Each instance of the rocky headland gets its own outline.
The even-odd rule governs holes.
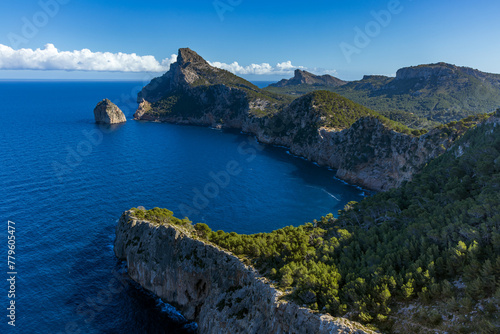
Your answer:
[[[136,218],[132,209],[123,213],[116,228],[116,235],[114,250],[117,257],[126,260],[130,277],[146,289],[153,292],[163,300],[177,307],[186,318],[197,322],[200,333],[234,334],[239,333],[338,333],[375,333],[360,324],[344,318],[335,318],[327,314],[321,314],[286,300],[284,293],[274,288],[269,280],[260,276],[256,270],[246,265],[235,255],[197,237],[192,226],[173,217],[171,222],[159,223]]]
[[[367,323],[375,323],[401,333],[426,331],[440,325],[448,332],[455,332],[456,324],[445,322],[439,311],[427,314],[424,306],[413,313],[403,306],[432,300],[428,291],[443,289],[451,296],[458,296],[451,283],[462,279],[458,273],[449,273],[448,281],[434,272],[434,261],[430,260],[429,269],[422,276],[422,253],[417,248],[434,249],[436,262],[448,263],[448,267],[461,266],[469,272],[489,273],[494,254],[479,272],[477,263],[457,262],[454,257],[469,249],[460,236],[473,236],[477,227],[471,221],[483,222],[494,226],[498,212],[497,206],[486,207],[480,203],[499,203],[492,198],[498,188],[497,179],[491,177],[498,168],[497,114],[473,116],[437,127],[429,131],[412,130],[344,97],[329,91],[314,91],[295,99],[261,89],[227,71],[213,67],[191,49],[180,49],[178,59],[163,76],[155,79],[141,91],[135,119],[235,129],[254,135],[260,142],[289,147],[291,153],[336,169],[338,177],[372,189],[386,191],[339,211],[339,218],[325,217],[305,227],[280,231],[273,252],[265,248],[274,240],[272,233],[251,238],[241,238],[235,233],[211,232],[209,237],[201,235],[198,223],[194,228],[189,221],[174,218],[171,211],[155,208],[149,219],[146,210],[132,209],[122,215],[116,228],[115,255],[127,263],[130,277],[143,287],[179,309],[187,319],[198,322],[200,333],[374,333],[358,323],[310,310],[325,310]],[[302,244],[294,252],[305,252],[293,264],[298,273],[314,260],[317,265],[328,265],[326,277],[333,278],[339,265],[346,266],[343,285],[324,292],[325,285],[316,286],[314,292],[309,284],[322,275],[323,271],[310,272],[309,280],[295,284],[287,269],[293,273],[292,264],[271,270],[257,266],[282,256],[287,259],[290,248],[299,238]],[[398,80],[433,81],[436,77],[453,76],[454,70],[438,63],[435,70],[425,67],[398,72]],[[330,304],[318,305],[314,301],[318,294],[343,299],[343,313]],[[471,244],[491,251],[489,228],[483,224],[487,237]],[[279,288],[247,263],[252,264],[270,279],[281,278]],[[454,315],[447,318],[454,319],[456,311],[434,304],[434,308]],[[393,277],[374,275],[374,258],[378,273],[391,273]],[[413,255],[408,254],[408,240],[414,240]],[[460,233],[451,233],[460,218]],[[300,306],[291,300],[309,305],[311,309]],[[471,285],[470,292],[478,292],[477,285]],[[290,243],[281,242],[288,232]],[[368,77],[374,84],[380,77]],[[483,319],[486,328],[493,326]],[[412,277],[420,280],[418,287]],[[296,290],[305,294],[292,295]],[[428,319],[440,320],[430,324]]]

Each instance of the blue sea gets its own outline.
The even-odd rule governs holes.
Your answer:
[[[169,208],[178,217],[188,216],[194,222],[206,222],[212,229],[247,233],[267,232],[289,225],[299,225],[343,208],[348,201],[362,199],[365,191],[335,179],[334,172],[288,154],[286,149],[259,144],[253,137],[235,132],[198,127],[135,121],[131,119],[136,107],[136,94],[144,84],[140,82],[44,82],[0,81],[1,114],[0,151],[0,203],[2,268],[0,333],[191,333],[195,325],[189,323],[171,307],[144,291],[127,278],[125,265],[115,258],[113,251],[115,225],[122,212],[136,206]],[[105,127],[94,124],[93,109],[102,98],[109,98],[125,112],[128,120],[125,124]],[[12,256],[13,268],[7,266],[8,238],[15,235],[15,252]],[[15,327],[8,325],[9,302],[15,300]],[[10,276],[15,276],[15,298],[8,298]],[[8,220],[15,229],[8,233]]]

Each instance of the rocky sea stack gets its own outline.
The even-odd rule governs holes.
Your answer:
[[[105,99],[98,103],[94,110],[94,115],[96,123],[109,124],[113,124],[122,123],[126,122],[126,118],[123,112],[112,102],[108,99]]]

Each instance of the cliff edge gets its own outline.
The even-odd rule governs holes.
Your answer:
[[[134,216],[134,210],[123,212],[116,228],[116,235],[114,250],[117,257],[127,261],[129,276],[144,288],[153,292],[165,301],[177,307],[185,317],[198,323],[200,333],[360,333],[375,333],[361,325],[343,318],[335,318],[326,314],[315,313],[308,309],[282,299],[283,293],[275,289],[268,280],[260,276],[254,269],[243,264],[238,257],[211,244],[197,239],[191,225],[174,217],[160,223],[139,219]]]

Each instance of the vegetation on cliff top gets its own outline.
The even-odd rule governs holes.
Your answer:
[[[155,207],[155,208],[148,210],[141,207],[139,208],[133,208],[129,209],[133,212],[133,216],[138,219],[143,219],[159,225],[168,225],[170,224],[187,227],[190,227],[192,223],[188,218],[180,219],[173,216],[173,212],[167,209]]]
[[[331,91],[373,110],[393,121],[398,122],[414,129],[430,129],[440,124],[439,122],[433,121],[423,117],[419,116],[412,112],[405,111],[405,105],[398,105],[398,108],[387,106],[384,102],[370,96],[362,91],[355,91],[351,94],[351,90],[337,86],[313,85],[305,84],[301,84],[296,86],[272,87],[271,86],[264,88],[265,91],[292,96],[301,96],[315,91],[322,90]]]
[[[322,117],[322,121],[317,125],[331,128],[340,129],[346,129],[350,127],[359,119],[363,117],[374,117],[380,120],[385,126],[398,132],[418,136],[428,131],[424,130],[413,130],[402,124],[391,120],[370,109],[341,96],[336,93],[324,90],[320,90],[309,93],[299,99],[309,102],[307,104],[314,108],[318,114]]]

